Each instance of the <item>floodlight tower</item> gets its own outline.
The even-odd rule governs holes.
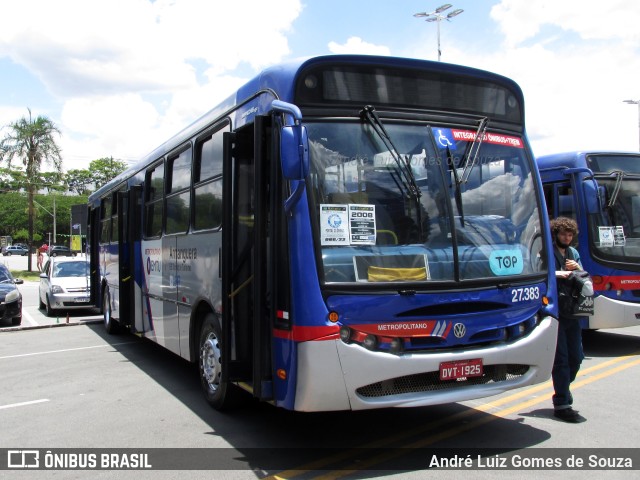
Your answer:
[[[438,61],[441,61],[440,30],[440,21],[445,20],[450,21],[450,19],[462,13],[464,9],[457,9],[447,14],[441,13],[451,8],[453,6],[450,4],[444,4],[437,8],[431,12],[423,12],[415,13],[413,17],[417,17],[421,18],[424,17],[426,22],[437,22],[437,31],[438,53]]]

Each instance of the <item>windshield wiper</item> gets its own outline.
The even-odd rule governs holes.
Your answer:
[[[611,172],[610,176],[615,175],[616,177],[615,184],[610,196],[610,198],[607,207],[613,207],[615,204],[620,193],[624,176],[626,175],[624,171],[621,171],[617,171]]]
[[[360,113],[362,118],[368,122],[379,137],[380,137],[393,158],[403,178],[401,182],[408,193],[417,200],[421,197],[421,192],[417,184],[412,170],[408,158],[403,160],[392,140],[378,116],[373,106],[367,104]]]
[[[452,171],[453,175],[455,184],[455,199],[456,205],[460,218],[461,226],[464,227],[464,217],[460,181],[457,171],[449,146],[447,145],[446,149],[448,169],[449,167]]]
[[[468,151],[468,155],[464,155],[462,164],[463,172],[460,178],[460,183],[465,183],[467,182],[472,170],[476,163],[480,148],[483,142],[485,133],[488,125],[488,117],[483,117],[480,121],[480,123],[475,135],[474,141]]]

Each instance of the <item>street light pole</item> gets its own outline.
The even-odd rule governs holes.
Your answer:
[[[639,139],[639,152],[640,150],[640,100],[625,100],[622,102],[629,104],[634,104],[638,106],[638,121]]]
[[[464,9],[457,9],[447,14],[441,14],[453,6],[450,4],[444,4],[439,7],[431,12],[421,12],[414,14],[414,17],[425,18],[426,22],[437,22],[437,31],[438,53],[438,61],[441,61],[441,54],[440,31],[440,21],[445,20],[450,21],[450,19],[462,13]]]
[[[55,244],[56,240],[56,209],[55,196],[53,196],[53,213],[49,212],[46,208],[39,203],[33,199],[33,203],[41,208],[47,213],[53,217],[53,241]],[[49,238],[49,244],[51,244],[51,238]],[[50,232],[49,235],[51,235]]]

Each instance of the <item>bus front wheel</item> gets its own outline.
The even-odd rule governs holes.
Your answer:
[[[233,403],[234,392],[235,386],[227,383],[222,380],[222,370],[224,367],[222,360],[222,352],[221,329],[219,321],[214,314],[210,313],[205,316],[203,321],[199,339],[199,369],[200,379],[204,394],[208,403],[218,410],[223,410],[230,407]]]
[[[118,326],[112,315],[109,288],[105,286],[103,296],[103,302],[102,306],[103,312],[103,320],[105,328],[108,334],[113,334],[118,332]]]

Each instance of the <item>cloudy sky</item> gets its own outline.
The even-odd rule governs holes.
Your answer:
[[[60,128],[64,169],[86,168],[91,160],[110,156],[131,163],[210,109],[264,67],[292,58],[333,53],[356,53],[390,55],[437,60],[437,25],[412,16],[418,12],[430,12],[445,2],[438,0],[236,0],[229,2],[208,0],[0,0],[0,127],[31,113],[48,117]],[[575,149],[639,150],[639,107],[623,103],[625,99],[640,100],[640,2],[633,0],[451,0],[452,5],[465,11],[450,22],[440,22],[442,61],[494,71],[517,80],[525,94],[528,137],[536,155]]]

